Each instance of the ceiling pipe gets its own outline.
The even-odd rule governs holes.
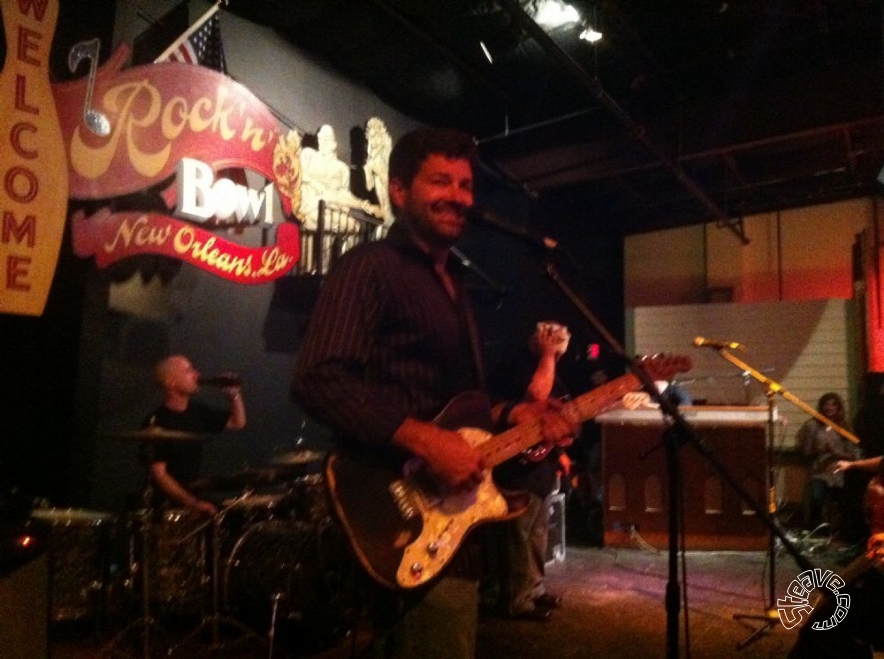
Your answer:
[[[724,211],[693,181],[679,164],[647,137],[645,127],[639,124],[617,104],[615,100],[607,94],[598,80],[589,76],[580,65],[558,46],[556,42],[533,20],[515,0],[499,0],[500,4],[539,45],[599,103],[626,128],[628,134],[658,159],[687,191],[699,200],[720,226],[725,226],[735,233],[744,246],[750,243],[743,230],[742,222],[733,223]]]
[[[828,138],[834,135],[841,135],[850,172],[854,175],[855,182],[859,184],[857,158],[867,151],[855,148],[853,144],[853,133],[865,129],[877,131],[884,127],[884,117],[872,117],[853,121],[840,123],[777,136],[758,139],[704,150],[682,156],[678,159],[678,163],[689,163],[721,157],[728,171],[737,179],[737,185],[730,187],[726,191],[762,187],[778,182],[778,180],[766,180],[754,183],[748,183],[736,163],[735,156],[758,148],[784,144],[804,142],[820,138]],[[589,159],[572,163],[566,166],[548,170],[526,179],[526,184],[536,183],[545,179],[577,170],[594,163],[594,160]],[[659,164],[650,162],[616,169],[614,176],[631,175],[656,169]],[[594,176],[587,180],[595,180],[604,177]],[[610,172],[604,176],[611,176]]]

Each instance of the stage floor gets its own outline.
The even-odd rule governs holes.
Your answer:
[[[556,659],[666,657],[667,619],[664,597],[668,580],[668,553],[642,548],[604,548],[568,546],[563,561],[548,565],[548,589],[564,597],[564,605],[546,622],[515,621],[486,614],[481,617],[477,653],[479,659]],[[784,657],[794,642],[798,629],[788,630],[778,623],[742,650],[736,646],[748,638],[761,622],[735,620],[735,614],[764,615],[767,606],[769,565],[767,552],[690,551],[683,555],[685,572],[679,575],[679,586],[686,586],[687,618],[682,607],[678,633],[679,656],[690,656],[695,659],[730,657],[749,659]],[[288,639],[285,646],[275,648],[272,657],[312,656],[321,659],[343,659],[362,656],[369,632],[357,625],[355,631],[322,650],[298,648],[297,639]],[[109,635],[90,631],[78,634],[52,632],[51,637],[51,659],[82,659],[99,655],[101,648],[107,649]],[[271,657],[263,639],[245,639],[210,652],[206,644],[190,643],[177,648],[172,657],[219,656],[241,658]],[[782,553],[776,558],[776,597],[784,596],[787,585],[801,572],[792,558]],[[817,565],[837,569],[849,556],[842,548],[812,548],[808,556]],[[108,656],[143,656],[143,648],[118,646]]]

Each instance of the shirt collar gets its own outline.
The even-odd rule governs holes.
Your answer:
[[[394,220],[385,239],[402,252],[420,261],[431,268],[435,265],[431,256],[420,248],[413,240],[403,223]],[[464,276],[466,269],[462,262],[458,259],[449,251],[446,266],[453,275],[459,278]]]

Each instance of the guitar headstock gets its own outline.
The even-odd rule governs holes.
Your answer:
[[[651,380],[669,380],[679,373],[684,373],[690,371],[692,367],[692,361],[688,356],[684,355],[655,354],[657,355],[637,357],[636,362],[647,374]]]

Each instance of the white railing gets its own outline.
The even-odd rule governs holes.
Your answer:
[[[357,245],[379,239],[384,234],[385,230],[381,221],[358,209],[320,200],[317,225],[316,230],[306,230],[302,226],[300,240],[301,256],[289,275],[324,275],[343,254]]]

